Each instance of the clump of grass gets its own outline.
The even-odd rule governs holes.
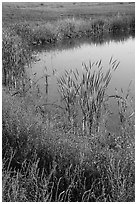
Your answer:
[[[105,113],[106,97],[106,91],[108,86],[111,79],[111,72],[116,70],[119,64],[120,63],[116,60],[112,60],[112,58],[111,57],[109,65],[110,67],[108,71],[107,71],[105,75],[102,71],[102,65],[101,60],[93,63],[90,62],[88,67],[85,63],[83,66],[82,78],[78,70],[74,71],[70,70],[69,72],[65,70],[65,76],[58,78],[59,91],[61,96],[61,99],[63,103],[69,119],[74,120],[77,114],[78,114],[79,119],[83,124],[83,130],[86,130],[86,134],[88,133],[91,135],[95,129],[98,133],[99,125],[100,121]],[[81,118],[80,120],[80,116],[81,114]]]
[[[44,44],[45,42],[48,43],[53,43],[55,40],[55,27],[50,23],[46,23],[46,26],[45,24],[36,26],[35,27],[33,30],[34,34],[32,33],[33,38],[34,42],[41,44]]]
[[[133,25],[133,21],[134,21],[132,17],[121,16],[119,13],[118,15],[117,15],[111,19],[110,17],[109,22],[109,28],[110,32],[112,32],[114,34],[125,32],[128,30],[133,29],[135,29],[130,25]]]
[[[134,158],[134,156],[133,156],[135,152],[134,153],[135,147],[134,148],[135,142],[135,138],[134,137],[135,133],[134,124],[135,126],[134,116],[135,112],[134,107],[134,102],[133,97],[130,96],[130,85],[128,89],[124,94],[124,92],[121,88],[121,93],[118,95],[121,95],[121,97],[117,97],[118,93],[118,90],[115,97],[117,98],[118,112],[120,124],[120,129],[121,133],[119,139],[121,143],[121,146],[125,149],[127,149],[127,151],[130,157],[132,157],[133,160]]]
[[[5,29],[3,30],[2,43],[2,60],[3,64],[2,68],[3,80],[3,84],[8,87],[11,88],[18,88],[22,87],[25,82],[25,78],[23,76],[25,75],[24,66],[27,65],[29,66],[31,57],[31,54],[30,49],[26,43],[22,41],[21,37],[19,37],[13,30],[12,33],[9,29]]]

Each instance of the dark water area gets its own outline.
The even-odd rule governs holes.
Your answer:
[[[29,76],[33,81],[37,81],[37,86],[39,86],[39,89],[49,103],[59,103],[59,94],[57,88],[57,82],[56,77],[63,75],[65,70],[73,69],[74,70],[77,68],[80,73],[82,69],[82,63],[89,64],[89,62],[95,62],[99,60],[102,60],[103,71],[105,72],[108,70],[110,58],[112,57],[120,62],[119,66],[116,71],[112,74],[112,78],[108,88],[107,93],[110,95],[116,94],[116,88],[119,95],[123,92],[127,93],[126,92],[130,83],[130,93],[134,98],[135,92],[135,39],[133,35],[123,36],[114,36],[114,34],[112,39],[110,35],[108,38],[97,39],[93,41],[93,39],[86,39],[68,40],[63,43],[58,43],[58,45],[50,47],[50,46],[43,47],[39,47],[36,52],[36,56],[38,60],[34,63],[32,63],[31,68],[27,71]],[[114,114],[111,123],[115,126],[117,122],[117,105],[115,101],[110,99],[110,108]],[[42,77],[46,74],[48,78]],[[48,81],[48,86],[46,85]]]

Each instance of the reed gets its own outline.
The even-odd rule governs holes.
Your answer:
[[[95,130],[98,132],[99,125],[100,121],[105,113],[106,94],[107,89],[112,76],[111,72],[116,70],[119,64],[120,63],[115,60],[114,61],[111,57],[109,64],[109,68],[105,75],[102,70],[102,62],[101,60],[93,63],[90,62],[88,67],[86,64],[83,64],[83,69],[82,74],[79,73],[77,69],[75,70],[77,71],[70,70],[69,72],[65,70],[65,74],[57,79],[59,87],[59,92],[66,111],[70,121],[70,117],[73,121],[77,114],[79,118],[79,119],[83,124],[83,130],[84,130],[91,135]],[[78,111],[79,112],[81,113],[81,118],[80,120],[80,115],[78,115]]]
[[[8,29],[4,29],[3,31],[2,42],[2,60],[3,64],[2,69],[3,85],[9,87],[9,89],[17,89],[17,90],[22,88],[23,90],[24,85],[26,82],[25,70],[24,66],[29,66],[31,61],[31,53],[30,49],[26,43],[22,41],[22,39],[16,34],[12,31]]]

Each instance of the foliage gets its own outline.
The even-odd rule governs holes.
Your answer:
[[[109,33],[114,35],[117,33],[123,33],[121,32],[127,33],[134,32],[134,17],[127,18],[124,16],[117,15],[119,16],[115,16],[106,18],[107,17],[100,19],[101,18],[95,19],[87,19],[89,20],[81,19],[69,18],[57,20],[56,22],[41,22],[41,21],[36,23],[32,22],[17,23],[12,25],[11,28],[13,30],[23,39],[25,39],[32,45],[38,45],[42,44],[55,43],[59,41],[64,41],[62,40],[67,39],[80,38],[85,36],[88,37],[100,37],[103,35],[109,34]]]
[[[20,87],[26,82],[23,82],[24,68],[25,65],[28,65],[29,67],[31,56],[30,48],[28,46],[25,42],[22,42],[22,39],[16,34],[15,34],[13,30],[12,32],[8,28],[3,30],[2,47],[2,65],[3,83],[5,86],[9,86],[9,88],[15,88]],[[18,80],[21,79],[21,81]]]

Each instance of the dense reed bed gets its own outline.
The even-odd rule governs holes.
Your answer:
[[[96,37],[100,37],[104,35],[109,34],[114,35],[122,33],[134,33],[135,29],[135,20],[133,16],[127,17],[123,15],[118,15],[111,17],[107,17],[99,19],[88,19],[88,20],[72,18],[61,19],[54,22],[35,22],[37,23],[32,22],[17,23],[11,26],[13,31],[14,29],[16,33],[24,39],[28,40],[29,43],[33,45],[38,45],[51,43],[55,43],[62,40],[66,39],[81,38],[85,36],[94,38]]]

